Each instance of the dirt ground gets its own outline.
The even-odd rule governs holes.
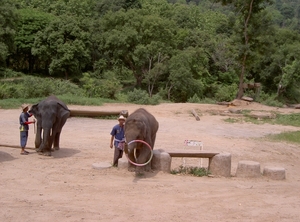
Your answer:
[[[113,152],[109,147],[111,129],[118,121],[86,118],[70,118],[64,127],[61,137],[61,150],[54,152],[52,158],[39,155],[33,150],[29,149],[30,155],[26,156],[20,155],[20,149],[0,147],[0,222],[21,221],[25,222],[62,221],[170,221],[260,221],[265,222],[274,221],[300,221],[300,164],[299,160],[300,152],[299,145],[271,141],[263,137],[269,134],[275,134],[285,131],[300,130],[296,127],[264,124],[258,125],[245,122],[229,123],[223,120],[229,117],[221,115],[212,115],[212,113],[226,113],[229,108],[225,106],[215,105],[183,104],[163,104],[155,106],[143,106],[155,116],[160,124],[155,149],[171,150],[184,148],[183,142],[187,139],[203,141],[205,150],[232,153],[232,178],[200,177],[176,175],[159,172],[151,172],[142,177],[138,177],[125,169],[111,168],[99,170],[92,167],[92,163],[112,162]],[[259,162],[262,170],[264,166],[284,167],[286,171],[286,181],[275,181],[263,177],[255,179],[234,177],[239,160],[251,160]],[[0,110],[0,144],[19,145],[18,117],[20,113],[19,109]],[[127,110],[131,113],[141,106],[128,104],[106,104],[100,107],[69,106],[70,109],[97,110]],[[282,113],[300,112],[300,110],[285,108],[272,108],[253,103],[235,108],[242,109],[263,111],[274,111]],[[34,147],[34,128],[31,124],[28,146]],[[196,109],[201,116],[201,120],[197,122],[191,114],[191,109]],[[183,161],[179,158],[172,158],[172,168],[178,167]],[[197,165],[198,161],[188,159],[187,163]]]

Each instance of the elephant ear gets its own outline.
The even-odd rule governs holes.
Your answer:
[[[70,111],[66,105],[62,102],[58,102],[58,105],[64,108],[65,110]]]

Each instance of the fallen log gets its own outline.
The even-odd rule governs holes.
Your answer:
[[[193,108],[192,111],[191,111],[194,116],[196,120],[196,121],[200,121],[200,117],[198,115]]]
[[[263,112],[255,111],[257,112],[252,112],[247,115],[247,116],[258,119],[274,119],[276,118],[276,114],[275,113],[271,113]]]
[[[97,117],[110,116],[117,115],[115,116],[123,115],[124,117],[128,117],[128,112],[127,110],[115,111],[98,111],[80,110],[72,110],[71,108],[70,113],[70,117]]]

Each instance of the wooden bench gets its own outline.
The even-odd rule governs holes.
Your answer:
[[[210,166],[212,159],[214,156],[220,154],[216,152],[206,151],[194,151],[180,150],[176,150],[174,151],[165,151],[172,157],[179,157],[184,158],[182,157],[191,158],[209,158],[208,169],[210,169]]]

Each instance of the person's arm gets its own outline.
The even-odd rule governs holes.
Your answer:
[[[28,125],[36,122],[34,121],[26,121],[25,117],[23,116],[26,114],[22,113],[24,114],[21,114],[21,123],[20,121],[21,125]]]
[[[23,123],[26,125],[30,125],[29,124],[35,123],[35,120],[31,121],[27,121]]]
[[[112,134],[110,144],[110,148],[114,148],[113,147],[114,136]]]

